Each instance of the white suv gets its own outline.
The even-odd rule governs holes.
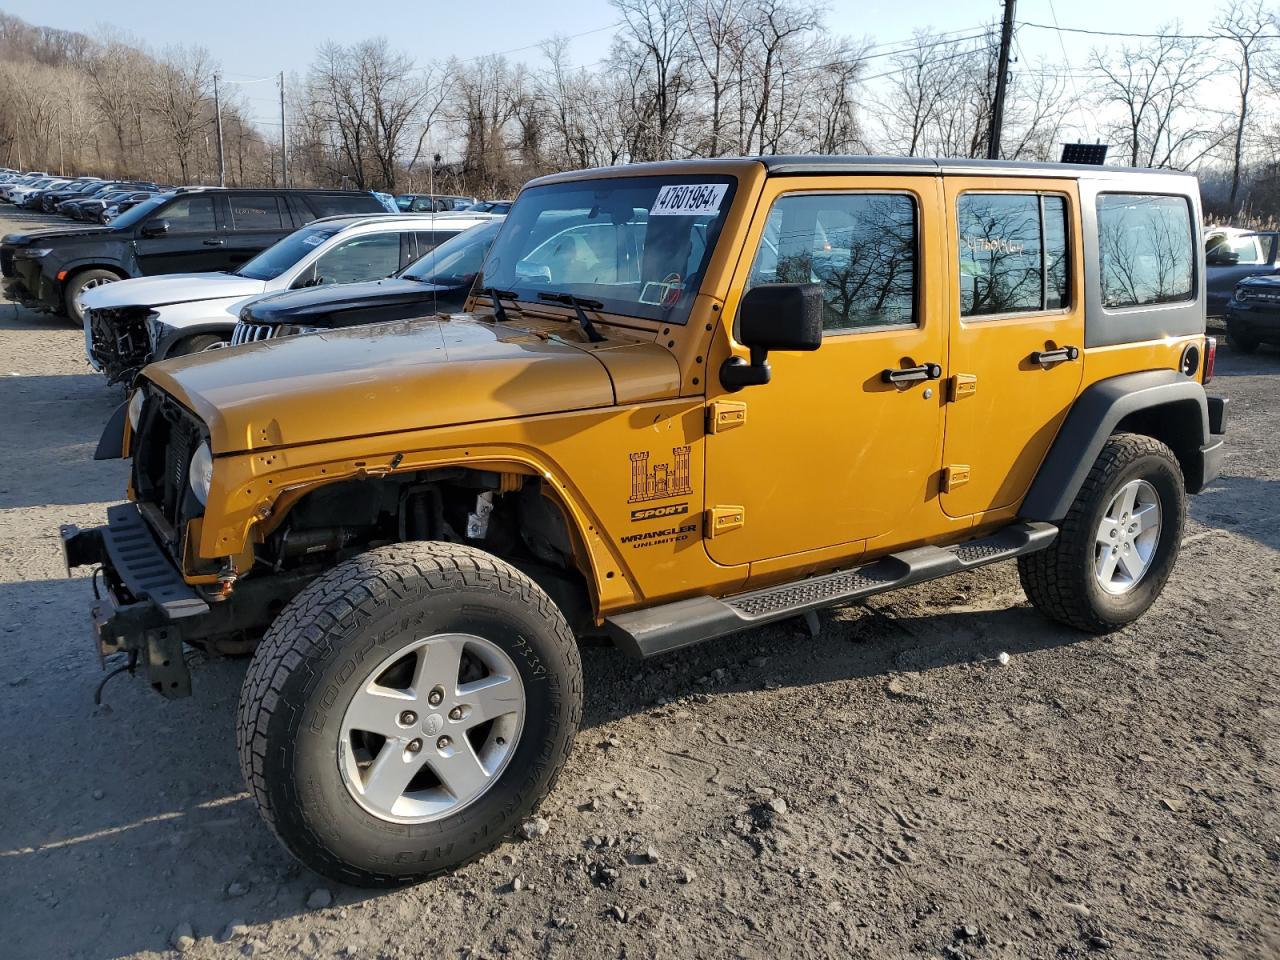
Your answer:
[[[128,279],[87,290],[83,295],[86,354],[90,365],[114,382],[128,383],[146,363],[227,345],[242,307],[263,295],[313,286],[374,280],[390,276],[458,233],[494,218],[484,214],[430,214],[337,216],[316,220],[286,237],[230,273],[176,274]]]

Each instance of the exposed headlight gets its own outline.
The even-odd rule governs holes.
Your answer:
[[[202,505],[206,504],[211,484],[213,464],[211,451],[207,442],[199,446],[192,458],[189,469],[189,483],[193,493]]]
[[[52,248],[19,248],[15,253],[15,258],[26,259],[39,259],[44,257],[53,252]]]
[[[145,321],[150,349],[150,353],[154,354],[163,335],[168,326],[160,320],[160,314],[153,310],[147,316]]]
[[[127,410],[128,419],[131,427],[131,431],[136,435],[140,427],[141,415],[145,399],[143,390],[137,389],[132,393]]]
[[[283,325],[278,328],[277,336],[293,336],[314,333],[326,329],[318,326],[289,324]]]

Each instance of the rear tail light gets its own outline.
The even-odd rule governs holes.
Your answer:
[[[1217,341],[1217,337],[1206,337],[1205,346],[1205,357],[1204,361],[1202,383],[1207,384],[1212,380],[1214,373],[1216,359]]]

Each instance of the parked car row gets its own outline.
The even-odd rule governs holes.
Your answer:
[[[151,196],[169,189],[153,182],[129,180],[105,180],[95,177],[66,178],[21,176],[12,173],[0,176],[0,198],[22,208],[62,214],[72,219],[107,224],[124,211]]]
[[[395,202],[401,212],[461,212],[507,214],[513,201],[509,200],[494,200],[480,201],[473,197],[452,195],[416,194],[408,193],[395,196]]]
[[[234,270],[299,227],[324,216],[386,214],[386,205],[371,193],[333,190],[239,189],[180,187],[141,198],[103,227],[39,229],[12,234],[0,240],[0,273],[8,296],[26,306],[68,316],[77,326],[83,323],[82,295],[89,289],[124,279],[181,272]]]
[[[459,309],[502,219],[491,215],[443,214],[333,216],[317,220],[293,232],[233,271],[176,274],[132,279],[88,290],[83,296],[86,354],[90,364],[112,382],[129,384],[146,363],[278,336]]]

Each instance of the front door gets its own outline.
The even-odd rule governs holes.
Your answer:
[[[945,179],[952,267],[950,401],[947,405],[942,504],[947,515],[957,518],[1015,507],[1021,501],[1079,390],[1083,371],[1084,321],[1080,221],[1075,181],[1021,180],[1007,184],[989,179],[949,178]]]
[[[193,193],[176,199],[139,225],[135,247],[135,255],[142,273],[146,275],[176,273],[217,271],[225,268],[224,237],[216,222],[213,193]],[[143,234],[148,224],[164,221],[169,225],[166,233],[148,237]]]
[[[222,269],[233,271],[265,249],[284,237],[292,230],[292,222],[282,198],[274,194],[230,192],[226,194],[227,205],[223,210],[228,222],[222,248]]]
[[[734,317],[742,293],[756,285],[774,282],[821,282],[824,296],[824,341],[815,353],[771,353],[772,382],[735,393],[724,392],[713,373],[709,390],[713,419],[718,404],[745,404],[742,418],[731,416],[706,439],[707,551],[717,564],[739,564],[825,550],[842,557],[911,540],[925,513],[937,513],[937,475],[941,451],[942,413],[941,377],[946,373],[946,318],[943,308],[941,190],[937,178],[865,177],[773,179],[767,185],[724,309]]]

